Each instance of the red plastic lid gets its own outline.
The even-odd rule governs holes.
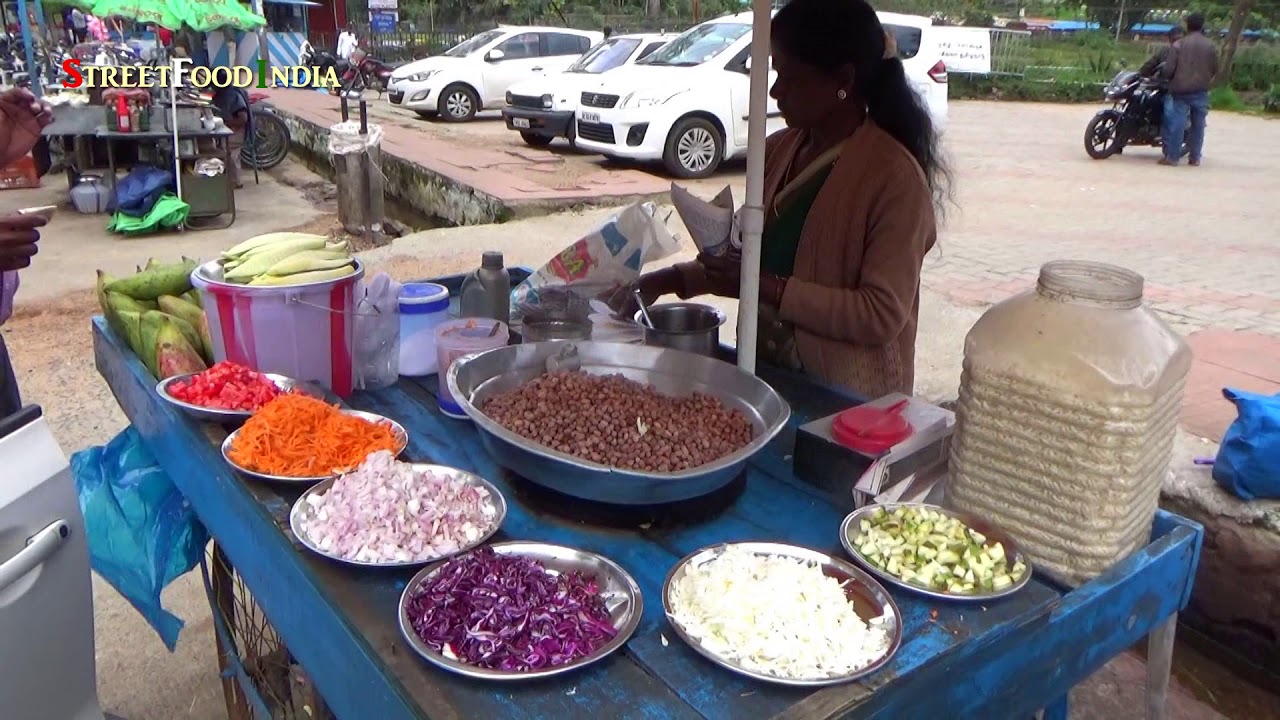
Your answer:
[[[834,417],[832,428],[832,433],[836,441],[848,448],[868,455],[880,455],[911,436],[914,430],[910,422],[899,413],[889,413],[887,408],[862,405],[847,410]]]

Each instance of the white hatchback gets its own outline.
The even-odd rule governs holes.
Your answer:
[[[562,28],[536,27],[501,27],[477,34],[440,55],[410,62],[393,71],[388,88],[388,96],[392,105],[408,108],[425,117],[439,116],[450,122],[469,122],[480,110],[501,108],[505,103],[506,91],[515,83],[546,73],[562,72],[576,59],[603,39],[603,33]]]
[[[752,14],[743,13],[710,20],[690,29],[641,62],[602,75],[596,84],[583,92],[576,120],[577,147],[611,157],[643,161],[662,161],[669,173],[685,179],[710,176],[723,161],[746,154],[749,98],[749,65]],[[939,128],[944,122],[947,110],[946,75],[939,45],[928,30],[932,21],[923,17],[878,13],[886,29],[894,33],[909,78]],[[767,102],[769,134],[785,126],[772,97]],[[770,85],[776,77],[770,69]]]

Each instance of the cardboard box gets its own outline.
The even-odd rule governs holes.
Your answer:
[[[0,190],[27,188],[39,188],[41,183],[34,159],[30,153],[12,164],[0,170]]]

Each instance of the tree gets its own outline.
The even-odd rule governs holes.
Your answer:
[[[1215,81],[1217,85],[1227,85],[1231,77],[1235,56],[1245,23],[1252,13],[1256,0],[1236,0],[1232,13],[1231,20],[1225,46],[1223,52],[1218,75]]]

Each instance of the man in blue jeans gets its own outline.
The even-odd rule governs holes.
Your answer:
[[[1203,33],[1205,18],[1201,13],[1194,13],[1186,17],[1187,36],[1172,45],[1160,76],[1168,80],[1168,90],[1164,102],[1162,135],[1164,154],[1160,161],[1161,165],[1176,166],[1181,158],[1184,135],[1191,166],[1198,166],[1201,161],[1209,103],[1209,91],[1218,72],[1218,53],[1216,47]],[[1189,116],[1190,130],[1186,131]]]

